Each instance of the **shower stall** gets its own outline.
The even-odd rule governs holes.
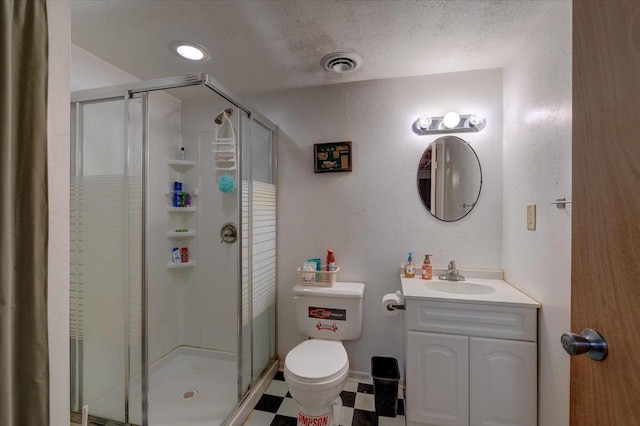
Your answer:
[[[89,424],[158,426],[239,424],[252,397],[277,368],[275,323],[277,126],[241,102],[226,89],[204,73],[72,93],[71,190],[71,292],[70,297],[71,419],[80,424],[83,411],[88,412]]]

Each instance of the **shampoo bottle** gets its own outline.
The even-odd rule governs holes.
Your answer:
[[[415,276],[415,267],[412,256],[413,256],[413,252],[409,252],[408,255],[408,259],[405,265],[404,270],[404,274],[405,278],[414,278]]]
[[[425,258],[422,267],[422,279],[429,280],[433,279],[432,278],[432,266],[430,260],[430,258],[431,254],[425,254]]]

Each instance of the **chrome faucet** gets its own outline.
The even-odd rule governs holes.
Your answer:
[[[439,279],[443,280],[452,281],[465,281],[465,277],[459,274],[459,271],[456,266],[455,261],[456,260],[451,260],[448,265],[447,271],[446,273],[439,276]]]

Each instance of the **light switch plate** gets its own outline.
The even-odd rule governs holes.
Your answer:
[[[531,204],[527,205],[527,229],[530,230],[535,230],[536,228],[536,205],[534,204]]]

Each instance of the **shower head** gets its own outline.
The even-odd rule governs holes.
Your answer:
[[[228,108],[219,114],[217,116],[214,121],[215,121],[216,124],[221,125],[222,123],[223,114],[225,114],[230,117],[233,115],[233,110],[232,108]]]

